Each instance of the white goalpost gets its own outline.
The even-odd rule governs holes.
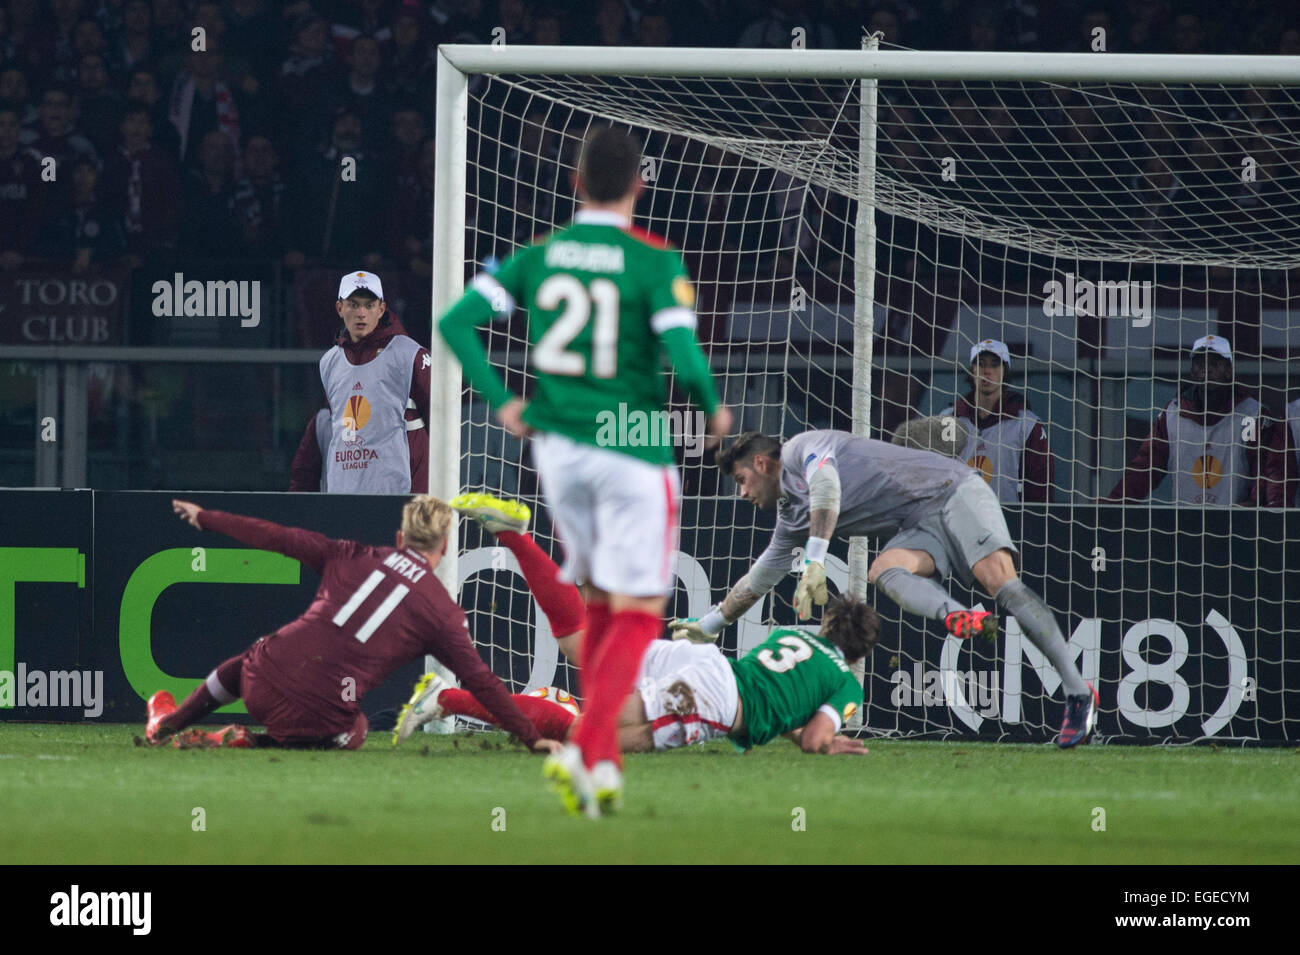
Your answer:
[[[697,285],[702,340],[725,401],[738,411],[737,426],[783,437],[828,426],[886,440],[903,421],[949,414],[968,389],[969,348],[988,337],[1007,343],[1009,384],[1046,428],[1050,471],[1011,475],[1007,508],[1031,584],[1048,600],[1087,677],[1102,684],[1103,737],[1150,741],[1293,739],[1300,714],[1300,654],[1287,655],[1281,638],[1300,601],[1295,514],[1216,500],[1236,485],[1230,469],[1254,468],[1252,481],[1282,460],[1260,446],[1291,428],[1300,447],[1300,405],[1288,358],[1300,352],[1291,275],[1300,262],[1300,60],[1286,57],[884,51],[869,37],[860,51],[611,48],[442,45],[438,53],[432,313],[436,317],[459,297],[469,277],[570,218],[576,149],[593,123],[614,123],[642,139],[645,188],[637,221],[680,248]],[[885,629],[865,668],[865,733],[1045,739],[1059,722],[1060,692],[1054,675],[1010,619],[996,647],[961,644],[868,591],[865,572],[874,548],[861,538],[833,548],[827,571],[836,588],[879,600]],[[509,554],[471,527],[439,567],[439,577],[461,600],[486,659],[517,691],[571,680]],[[1210,333],[1233,342],[1232,386],[1260,400],[1221,456],[1196,459],[1197,503],[1182,499],[1174,470],[1149,464],[1125,486],[1143,489],[1142,503],[1103,504],[1160,413],[1187,391],[1191,342]],[[434,330],[430,489],[445,499],[463,488],[521,497],[535,509],[539,542],[554,547],[526,448],[499,429]],[[737,501],[688,426],[679,436],[685,490],[683,546],[673,613],[695,615],[720,598],[764,547],[771,519]],[[725,653],[745,652],[774,623],[793,625],[793,575],[722,637]],[[483,330],[490,355],[515,389],[529,387],[529,353],[521,314]],[[978,443],[966,458],[990,478],[1001,449]]]

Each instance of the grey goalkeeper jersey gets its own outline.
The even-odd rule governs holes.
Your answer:
[[[793,551],[807,541],[810,514],[809,481],[815,469],[829,463],[837,469],[841,485],[841,505],[836,527],[836,536],[891,536],[937,510],[960,481],[976,473],[965,464],[935,452],[913,449],[833,430],[803,432],[784,444],[781,453],[781,492],[773,538],[757,562],[758,576],[751,575],[751,584],[771,586],[793,568]]]

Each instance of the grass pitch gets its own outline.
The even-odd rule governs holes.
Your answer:
[[[1300,862],[1300,802],[1295,795],[1300,750],[1090,746],[1064,753],[1049,745],[872,741],[867,757],[808,757],[782,740],[742,757],[725,743],[627,759],[627,798],[622,815],[597,821],[567,818],[541,782],[541,759],[505,742],[501,734],[418,738],[393,751],[385,734],[373,734],[360,752],[154,750],[133,745],[141,726],[0,725],[0,861],[7,863],[629,863],[660,862],[1248,864]]]

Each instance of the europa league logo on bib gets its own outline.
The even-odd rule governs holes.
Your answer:
[[[1211,455],[1204,455],[1194,462],[1192,475],[1194,483],[1200,488],[1214,488],[1222,478],[1222,468],[1218,459]]]

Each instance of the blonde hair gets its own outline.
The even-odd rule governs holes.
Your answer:
[[[442,499],[426,494],[413,497],[403,508],[401,528],[406,545],[421,551],[436,551],[440,549],[450,530],[452,513],[450,508]]]

